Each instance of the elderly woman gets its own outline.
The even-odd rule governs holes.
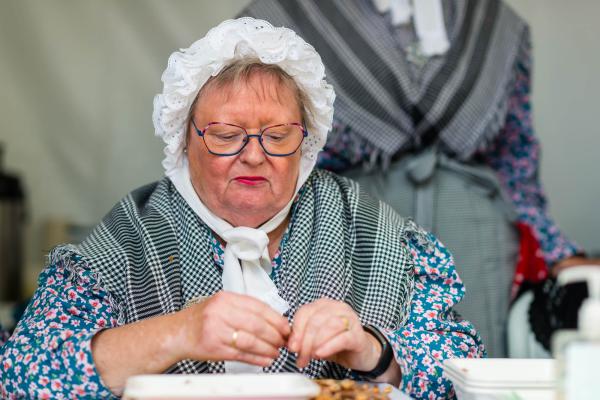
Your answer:
[[[273,27],[264,21],[247,18],[225,21],[187,49],[173,54],[163,75],[164,91],[154,99],[154,122],[157,134],[165,140],[164,179],[136,190],[120,201],[81,245],[56,247],[39,279],[39,287],[15,333],[1,351],[3,370],[1,381],[3,397],[107,397],[121,394],[128,376],[147,373],[266,372],[299,371],[311,377],[354,378],[393,383],[416,398],[453,396],[450,385],[441,375],[441,362],[448,357],[481,357],[483,348],[472,325],[456,317],[451,308],[465,293],[447,250],[430,234],[395,214],[388,206],[370,199],[354,182],[313,168],[332,122],[334,91],[324,80],[324,66],[315,50],[289,29]]]

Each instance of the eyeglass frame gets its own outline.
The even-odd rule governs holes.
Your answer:
[[[210,122],[201,130],[197,127],[193,118],[192,117],[191,122],[198,135],[202,138],[209,153],[216,156],[221,156],[225,157],[230,156],[234,156],[241,153],[241,152],[248,144],[251,137],[256,137],[262,149],[267,155],[275,157],[286,157],[296,153],[301,146],[304,140],[308,136],[308,132],[306,128],[303,124],[296,122],[272,125],[261,128],[258,134],[249,134],[245,128],[234,124],[216,121]],[[225,125],[242,129],[245,135],[244,143],[236,153],[216,153],[211,150],[206,142],[204,135],[207,129],[211,126],[218,124]],[[275,154],[268,151],[265,147],[262,140],[262,136],[265,130],[276,127],[285,126],[289,125],[297,126],[301,129],[303,136],[301,141],[298,146],[293,152],[282,154]]]

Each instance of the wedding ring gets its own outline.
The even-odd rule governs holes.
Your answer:
[[[237,348],[238,331],[234,330],[232,337],[231,344],[233,348],[237,349]]]
[[[347,316],[343,315],[338,316],[343,320],[344,327],[344,331],[349,331],[350,329],[350,320]]]

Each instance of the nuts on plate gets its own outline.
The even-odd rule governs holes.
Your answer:
[[[378,386],[366,383],[358,383],[355,381],[347,379],[345,380],[322,379],[314,381],[322,388],[320,394],[313,399],[318,400],[385,400],[389,399],[388,395],[392,390],[392,386],[387,386],[383,389],[380,390]]]

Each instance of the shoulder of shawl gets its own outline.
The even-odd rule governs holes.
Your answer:
[[[173,213],[175,188],[167,177],[162,180],[145,185],[134,190],[118,202],[94,230],[87,240],[105,241],[109,239],[106,235],[113,236],[113,246],[137,238],[147,238],[156,234],[165,235],[173,231]],[[95,239],[93,233],[97,233]]]
[[[166,177],[158,181],[145,185],[134,190],[121,200],[120,204],[126,202],[130,204],[130,211],[141,218],[148,216],[157,210],[164,212],[172,207],[172,200],[176,190],[169,179]]]
[[[172,206],[174,189],[168,177],[159,181],[146,185],[134,190],[118,202],[81,244],[75,247],[77,251],[93,269],[115,278],[107,280],[111,287],[116,288],[122,286],[121,278],[125,275],[117,272],[133,267],[145,265],[148,257],[156,253],[160,248],[153,243],[167,242],[169,236],[174,236],[174,222]]]
[[[329,171],[321,169],[315,169],[311,174],[307,181],[306,185],[310,187],[316,195],[322,194],[337,195],[342,197],[347,200],[358,198],[359,192],[359,186],[357,182]]]

